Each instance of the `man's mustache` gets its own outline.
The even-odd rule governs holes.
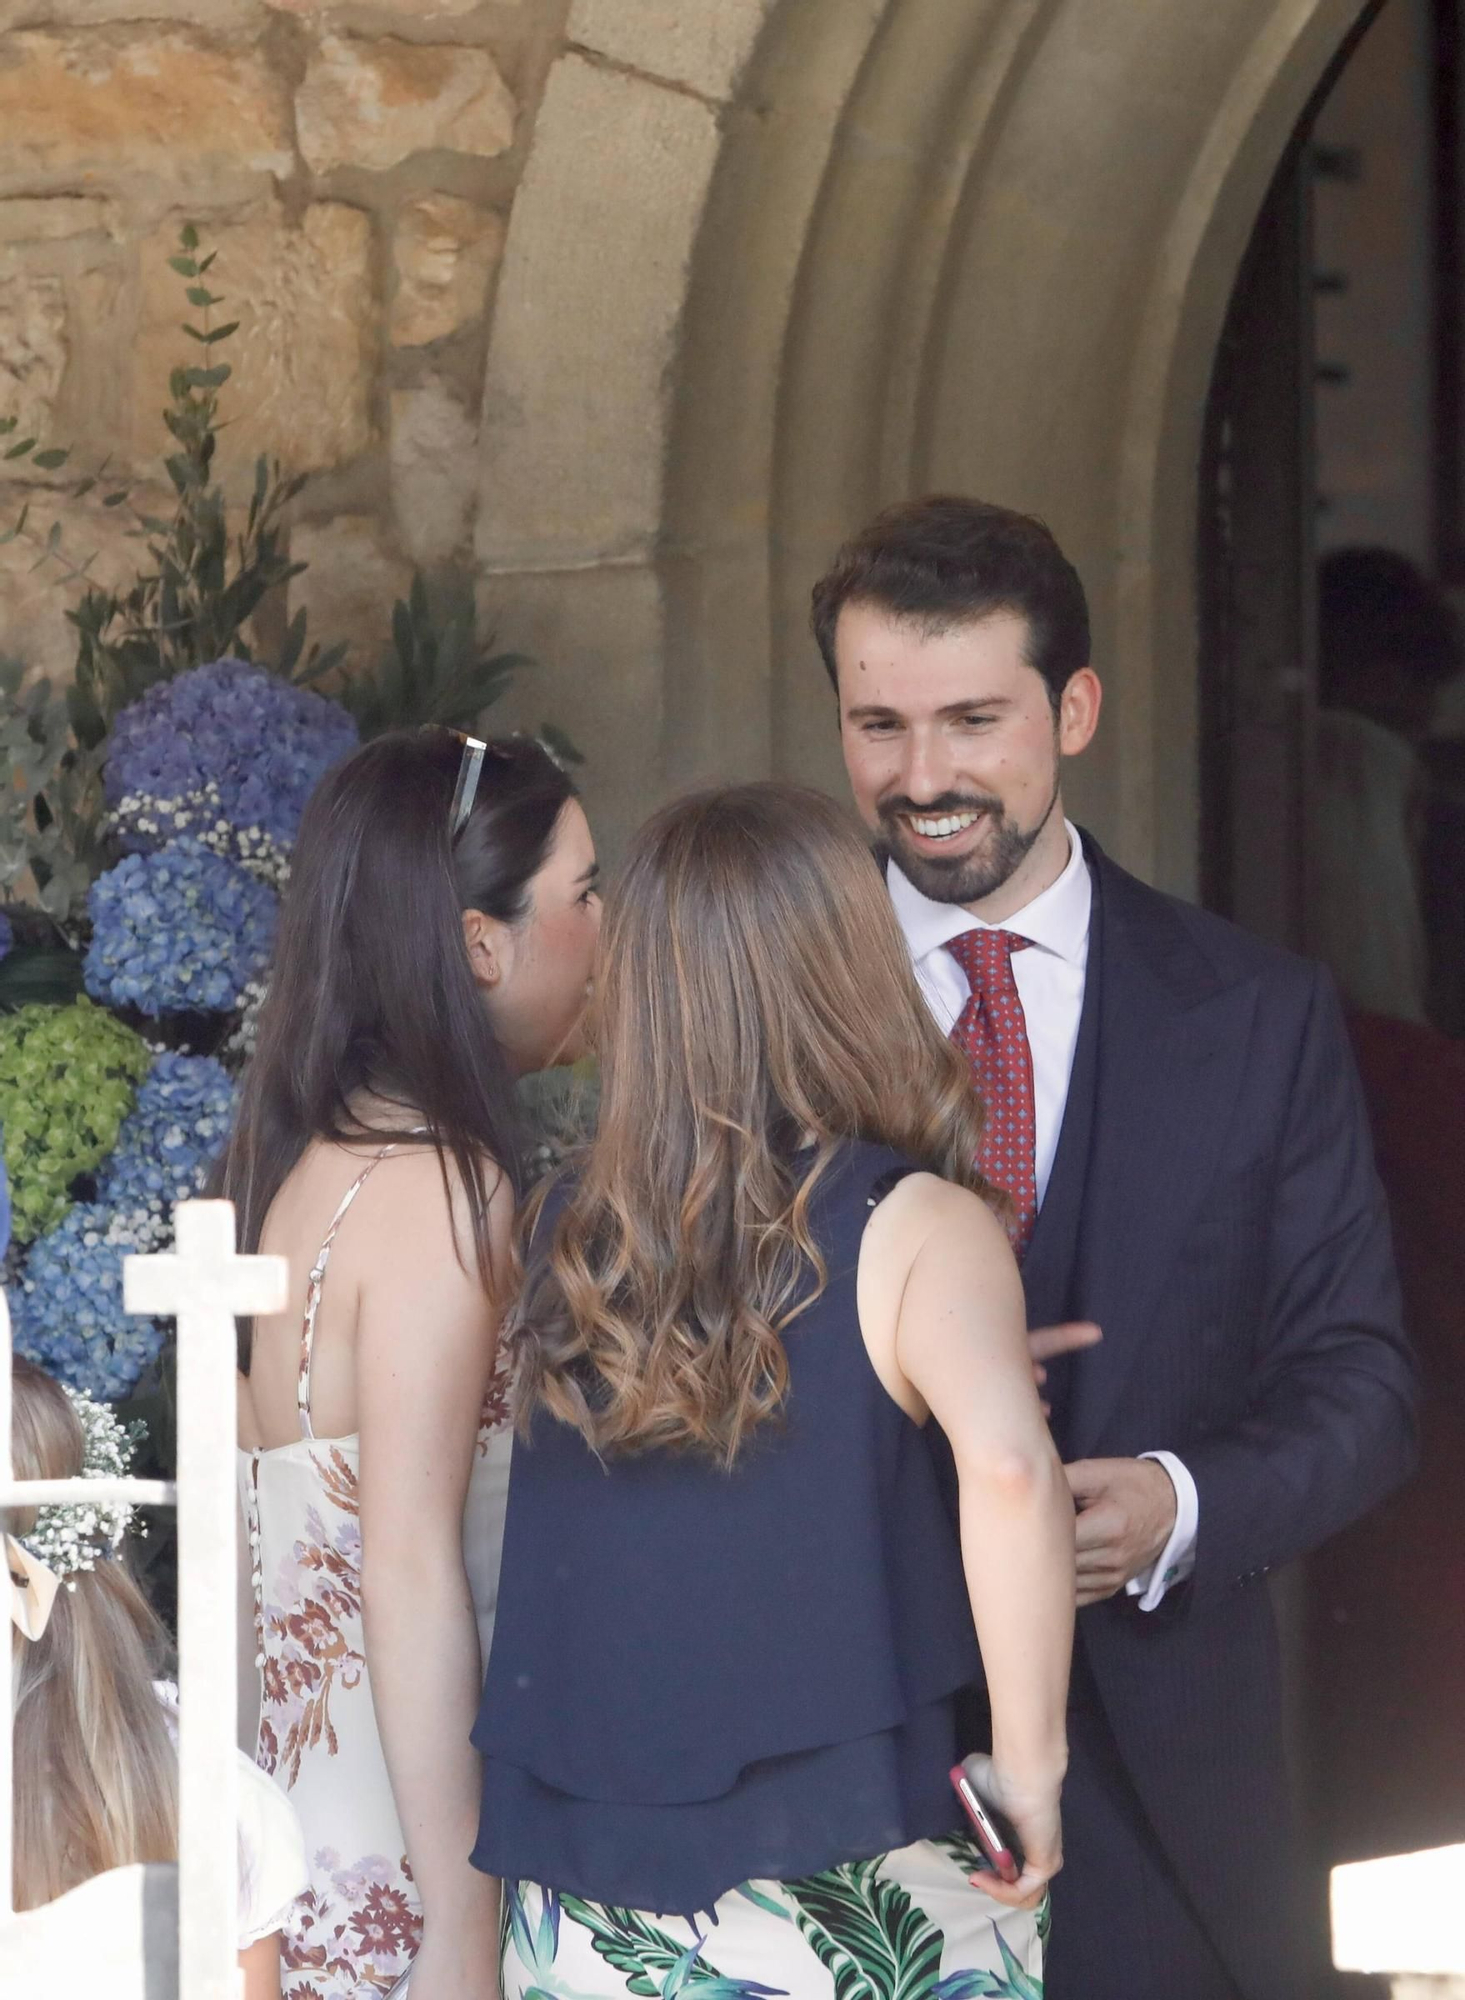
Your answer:
[[[939,795],[935,800],[918,803],[904,796],[882,801],[877,809],[882,821],[903,817],[940,817],[967,811],[1001,816],[1003,809],[999,799],[953,793]]]

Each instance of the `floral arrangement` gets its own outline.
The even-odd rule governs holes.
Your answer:
[[[173,1202],[200,1193],[233,1116],[233,1069],[247,1048],[246,1018],[262,994],[288,860],[305,802],[321,776],[356,744],[356,725],[340,706],[243,660],[226,657],[156,685],[117,716],[101,774],[109,810],[101,829],[118,853],[91,885],[82,972],[86,992],[67,1007],[30,1005],[0,1019],[0,1118],[14,1206],[14,1322],[17,1347],[75,1388],[114,1400],[129,1394],[163,1349],[164,1328],[122,1312],[121,1259],[127,1252],[166,1246]]]
[[[94,1570],[98,1561],[112,1558],[120,1548],[137,1512],[130,1503],[100,1504],[75,1502],[41,1506],[32,1527],[20,1540],[25,1550],[74,1591],[76,1574]],[[68,1388],[67,1393],[84,1437],[82,1477],[96,1479],[116,1479],[128,1476],[139,1441],[139,1426],[123,1424],[107,1406]]]
[[[103,788],[123,845],[153,851],[182,833],[222,836],[226,844],[214,848],[245,865],[266,876],[292,843],[305,804],[322,772],[356,746],[357,725],[339,705],[241,659],[224,659],[152,688],[119,717],[110,735]]]
[[[407,598],[386,610],[390,640],[376,661],[346,663],[345,647],[307,645],[304,612],[270,627],[284,636],[267,661],[252,656],[258,616],[302,570],[289,553],[289,508],[305,482],[261,458],[248,502],[238,509],[213,474],[222,401],[231,372],[221,355],[238,322],[216,323],[215,258],[187,226],[171,259],[192,309],[183,331],[195,350],[170,376],[163,471],[174,497],[167,515],[139,512],[132,482],[99,466],[68,488],[54,483],[71,452],[16,433],[17,419],[0,414],[0,443],[11,478],[33,466],[48,476],[0,537],[34,544],[37,564],[75,594],[76,673],[64,690],[0,658],[0,995],[0,1125],[14,1221],[3,1264],[17,1348],[81,1393],[147,1410],[152,1450],[167,1465],[171,1416],[166,1326],[122,1313],[122,1256],[168,1246],[173,1202],[200,1193],[230,1129],[238,1071],[251,1052],[293,840],[311,789],[364,736],[415,722],[473,726],[525,662],[480,637],[470,579],[415,580]],[[100,590],[65,518],[38,521],[37,511],[95,490],[130,523],[141,553],[136,581],[114,592]]]
[[[28,1005],[0,1018],[0,1114],[12,1211],[12,1241],[26,1245],[58,1222],[69,1207],[71,1183],[98,1168],[115,1144],[151,1058],[139,1034],[83,997],[66,1006]]]
[[[165,1331],[159,1323],[123,1312],[120,1261],[125,1254],[166,1248],[170,1241],[172,1203],[202,1193],[213,1162],[229,1131],[236,1086],[223,1065],[212,1057],[165,1051],[156,1057],[119,1132],[116,1147],[95,1179],[93,1197],[72,1204],[59,1223],[36,1241],[21,1264],[10,1296],[16,1348],[70,1386],[111,1401],[126,1397],[162,1351]]]

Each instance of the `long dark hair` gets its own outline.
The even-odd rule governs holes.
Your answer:
[[[510,924],[526,914],[531,882],[546,860],[561,814],[575,787],[539,744],[515,737],[490,743],[473,809],[454,839],[449,822],[463,745],[453,731],[427,728],[387,734],[364,746],[324,778],[307,804],[296,843],[255,1055],[245,1075],[235,1128],[213,1189],[236,1204],[242,1248],[256,1251],[269,1207],[310,1141],[403,1140],[403,1132],[364,1124],[351,1100],[367,1092],[411,1110],[442,1162],[446,1187],[450,1158],[468,1201],[478,1271],[486,1287],[495,1285],[486,1214],[499,1172],[521,1191],[520,1127],[512,1073],[491,1027],[463,942],[461,912],[471,907]]]
[[[780,1410],[789,1382],[782,1334],[818,1295],[827,1275],[808,1223],[810,1200],[842,1143],[857,1137],[889,1144],[924,1169],[987,1193],[974,1164],[982,1123],[965,1061],[937,1029],[921,998],[884,883],[861,837],[831,799],[784,784],[751,784],[706,792],[665,808],[640,831],[606,909],[596,981],[596,1037],[603,1081],[598,1129],[543,1258],[536,1260],[517,1332],[522,1422],[539,1406],[578,1429],[600,1454],[682,1446],[730,1463],[753,1430]]]

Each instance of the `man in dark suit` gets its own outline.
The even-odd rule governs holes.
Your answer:
[[[966,1051],[992,1115],[983,1164],[1010,1195],[1038,1366],[1077,1506],[1078,1620],[1065,1809],[1066,1868],[1055,1884],[1048,2000],[1295,2000],[1306,1991],[1307,1913],[1291,1858],[1277,1646],[1266,1573],[1311,1551],[1406,1478],[1415,1455],[1414,1370],[1402,1335],[1389,1235],[1355,1073],[1327,974],[1129,876],[1063,817],[1061,766],[1093,739],[1101,704],[1080,580],[1040,522],[970,500],[934,498],[893,508],[847,545],[814,592],[814,629],[836,690],[845,759],[859,811],[882,840],[891,892],[932,1014]]]

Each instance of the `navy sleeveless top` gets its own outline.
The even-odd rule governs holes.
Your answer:
[[[731,1470],[685,1450],[597,1460],[578,1432],[538,1411],[528,1445],[515,1439],[495,1632],[474,1742],[483,1757],[483,1802],[473,1863],[486,1872],[645,1911],[695,1913],[749,1878],[790,1879],[956,1829],[961,1817],[947,1774],[956,1756],[953,1697],[980,1669],[956,1533],[942,1503],[927,1439],[884,1390],[869,1361],[856,1314],[856,1260],[871,1206],[910,1165],[886,1148],[855,1141],[842,1147],[811,1201],[810,1229],[828,1264],[827,1288],[786,1332],[790,1385],[783,1415],[755,1429]]]

